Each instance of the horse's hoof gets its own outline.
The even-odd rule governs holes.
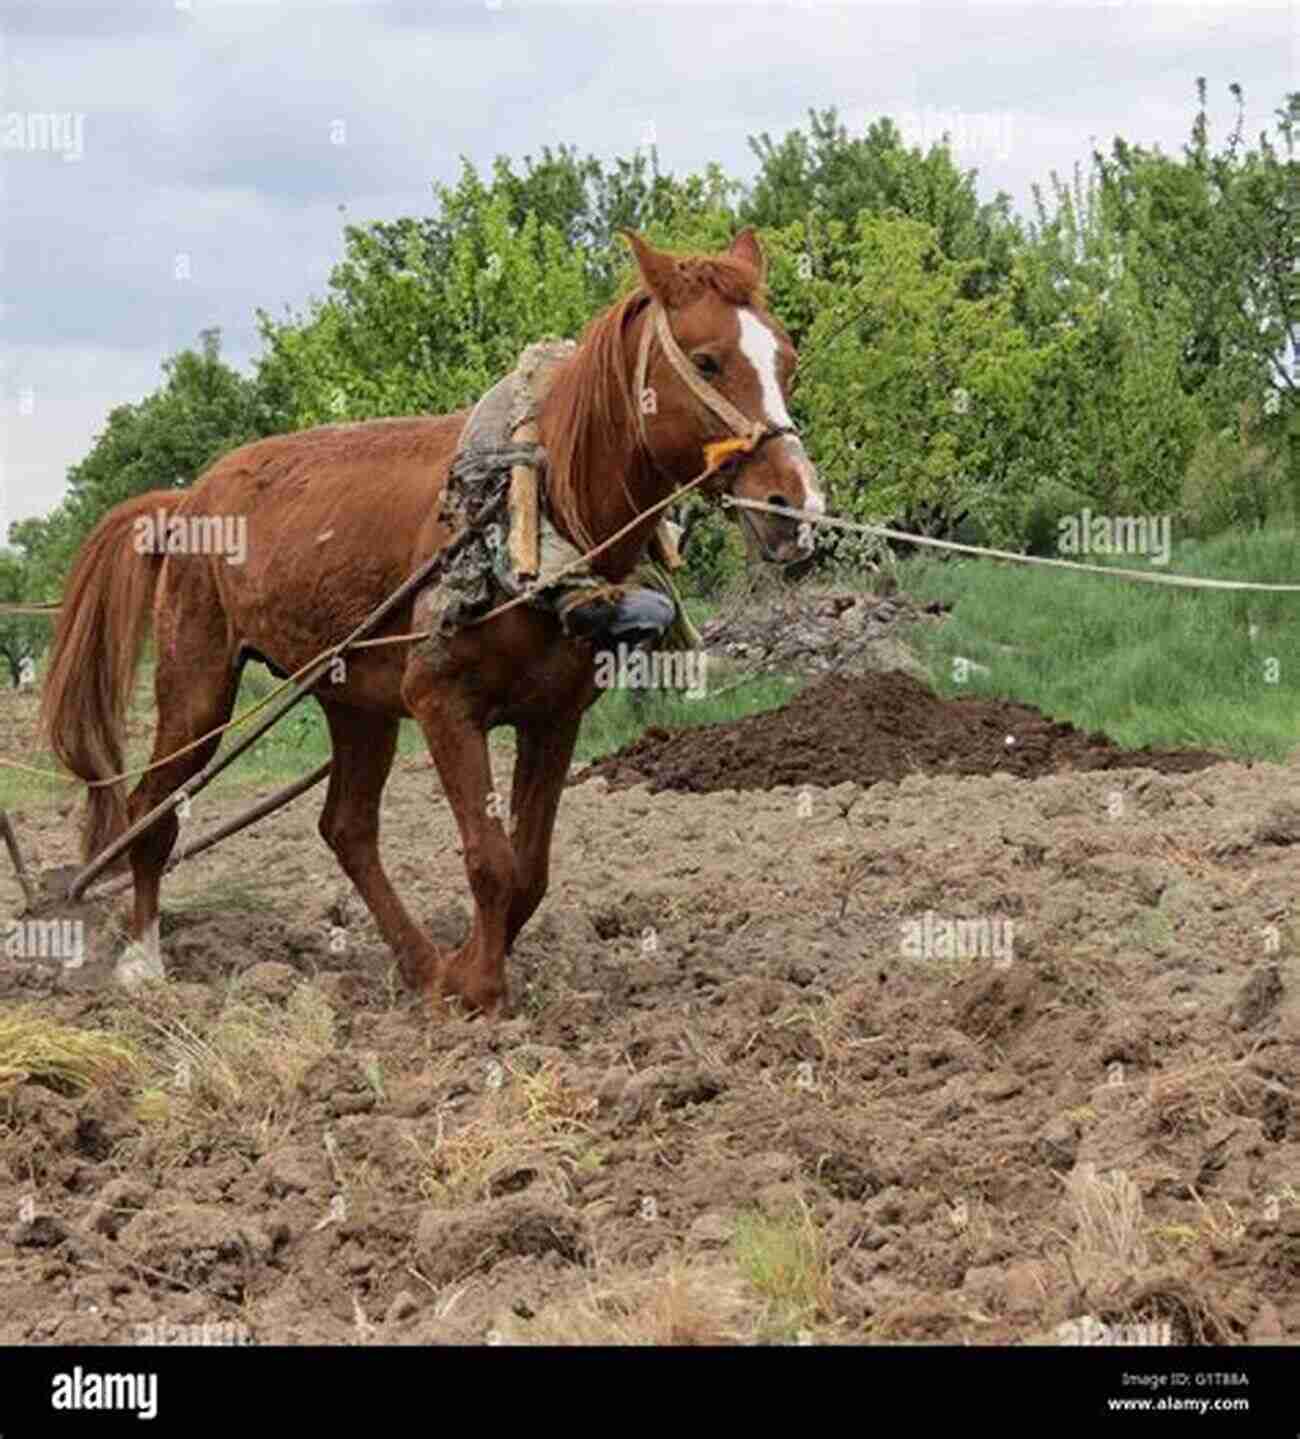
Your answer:
[[[444,989],[435,989],[429,993],[430,1008],[433,1015],[438,1018],[453,1016],[458,1018],[471,1019],[481,1018],[493,1023],[499,1022],[509,1018],[508,1007],[504,996],[475,1003],[460,994]]]
[[[456,1002],[463,1017],[481,1017],[494,1020],[506,1017],[507,994],[504,982],[481,976],[473,962],[466,959],[463,950],[451,953],[439,964],[437,976],[429,990],[436,1006],[452,1000]]]
[[[160,940],[160,922],[155,918],[140,938],[127,944],[115,964],[114,973],[117,982],[129,991],[137,990],[145,982],[163,980],[165,976]]]
[[[115,964],[114,975],[117,982],[130,992],[137,991],[145,982],[161,980],[165,977],[161,954],[139,943],[132,943],[125,948]]]

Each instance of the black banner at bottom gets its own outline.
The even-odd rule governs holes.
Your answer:
[[[439,1426],[476,1417],[496,1428],[516,1417],[531,1424],[580,1419],[621,1428],[639,1418],[659,1424],[670,1415],[694,1428],[714,1416],[733,1430],[753,1415],[766,1428],[824,1423],[829,1405],[863,1430],[915,1420],[927,1434],[937,1422],[993,1425],[1000,1434],[1169,1432],[1285,1436],[1300,1434],[1300,1356],[1295,1348],[1026,1348],[835,1346],[728,1349],[602,1349],[377,1347],[164,1347],[0,1348],[0,1439],[44,1439],[62,1434],[176,1436],[281,1434],[288,1423],[297,1434],[340,1434],[399,1418]],[[1178,1431],[1161,1420],[1184,1419]]]

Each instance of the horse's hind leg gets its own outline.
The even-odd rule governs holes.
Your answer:
[[[329,724],[333,754],[328,791],[318,830],[362,896],[385,939],[395,953],[405,982],[415,990],[427,990],[435,979],[438,951],[412,919],[382,868],[378,846],[380,799],[396,753],[400,721],[321,701]]]
[[[221,742],[220,734],[176,757],[166,758],[229,720],[238,689],[239,669],[221,640],[205,648],[216,636],[188,637],[183,656],[160,635],[155,687],[158,716],[151,763],[164,762],[144,775],[129,798],[127,808],[129,823],[136,821],[194,776],[216,752]],[[165,814],[132,844],[129,854],[134,883],[134,907],[131,929],[132,945],[120,959],[117,969],[118,978],[129,987],[143,978],[162,978],[163,971],[159,933],[159,895],[161,878],[180,829],[175,809]]]

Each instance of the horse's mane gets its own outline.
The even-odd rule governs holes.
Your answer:
[[[548,498],[555,520],[573,541],[585,549],[593,547],[588,502],[596,487],[613,482],[615,477],[591,474],[590,459],[603,442],[632,455],[639,444],[635,398],[625,339],[627,329],[653,297],[642,284],[591,321],[582,335],[576,354],[555,379],[549,399],[558,420],[548,439]],[[659,296],[670,309],[686,303],[706,288],[736,307],[763,302],[763,284],[757,272],[743,260],[730,255],[676,257],[667,285],[659,285]],[[616,477],[626,488],[626,475]]]

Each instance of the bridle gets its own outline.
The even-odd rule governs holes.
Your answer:
[[[764,421],[749,419],[715,388],[702,378],[675,340],[668,323],[666,311],[660,300],[653,299],[639,345],[634,396],[641,445],[652,466],[659,468],[649,444],[646,409],[644,401],[651,345],[657,338],[674,371],[701,403],[724,423],[731,432],[733,439],[704,445],[706,462],[713,466],[716,457],[724,454],[729,457],[718,463],[716,481],[701,491],[715,501],[720,501],[724,491],[731,490],[744,464],[755,457],[766,443],[780,437],[800,434],[794,425],[774,426]],[[748,512],[740,511],[766,559],[774,563],[766,542]]]

